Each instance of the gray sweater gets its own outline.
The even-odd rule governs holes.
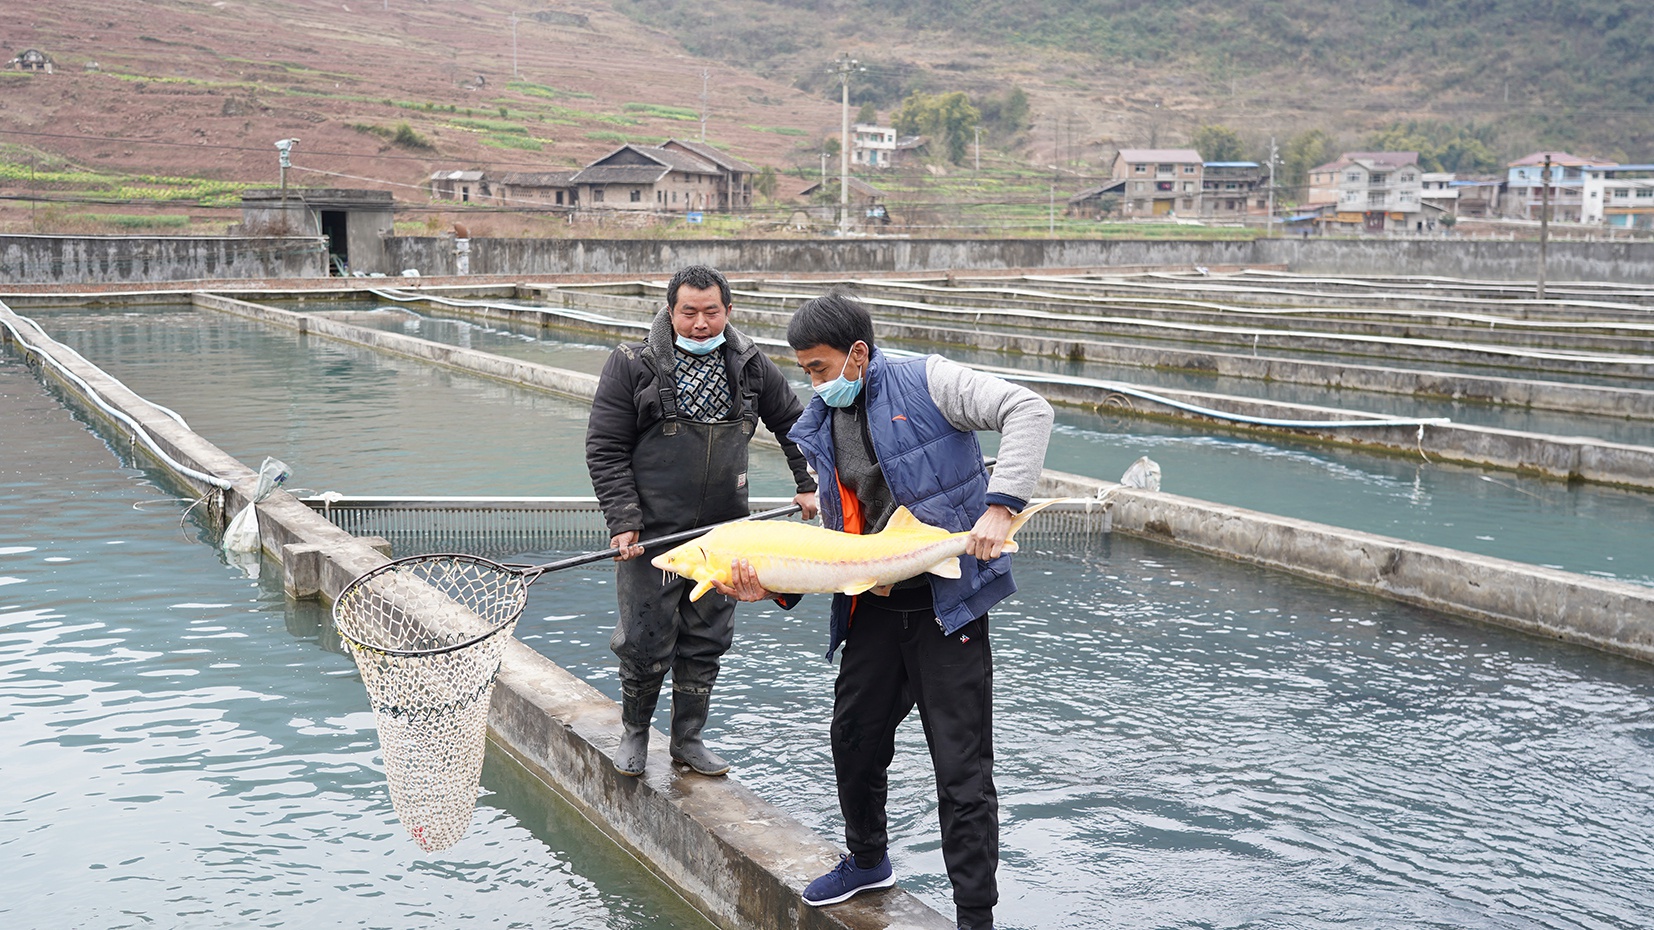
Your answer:
[[[931,397],[947,421],[960,430],[992,430],[1002,434],[998,457],[986,492],[990,495],[1000,495],[1026,502],[1034,495],[1043,466],[1054,417],[1050,404],[1032,390],[964,366],[937,355],[927,357],[926,374]]]

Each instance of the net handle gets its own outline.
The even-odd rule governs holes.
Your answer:
[[[748,515],[744,517],[673,533],[637,543],[646,549],[683,542],[703,535],[720,526],[735,523],[786,516],[800,511],[800,506],[796,503]],[[509,565],[505,567],[520,571],[524,577],[525,583],[531,583],[543,574],[583,565],[615,557],[621,553],[622,549],[617,547],[532,566]]]
[[[646,549],[683,542],[703,535],[720,526],[735,523],[786,516],[801,511],[800,506],[795,503],[731,520],[670,534],[638,543]],[[521,572],[524,577],[525,584],[532,584],[540,575],[615,557],[622,551],[617,547],[532,566],[525,566],[521,564],[508,564],[504,567]],[[984,468],[992,468],[997,462],[996,457],[983,457]]]

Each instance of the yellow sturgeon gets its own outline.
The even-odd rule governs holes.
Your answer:
[[[904,507],[897,508],[884,529],[873,535],[855,535],[795,522],[753,521],[726,524],[654,558],[650,564],[698,583],[690,595],[693,602],[712,590],[714,580],[729,584],[732,563],[743,558],[752,565],[762,586],[771,591],[783,593],[842,593],[852,595],[927,573],[949,578],[961,577],[960,556],[964,553],[969,532],[953,532],[921,522]],[[1059,500],[1054,499],[1026,508],[1014,518],[1003,551],[1017,551],[1012,537],[1034,514]]]

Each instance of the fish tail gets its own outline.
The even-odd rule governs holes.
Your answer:
[[[1025,508],[1014,518],[1006,538],[1005,551],[1015,551],[1014,537],[1017,532],[1025,526],[1032,517],[1040,511],[1054,504],[1072,500],[1072,498],[1054,498]]]

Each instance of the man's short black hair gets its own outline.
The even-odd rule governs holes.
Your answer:
[[[790,346],[797,352],[824,345],[847,354],[857,341],[864,342],[870,350],[875,347],[871,313],[850,294],[836,289],[827,294],[806,302],[794,314],[789,323],[787,337]]]
[[[692,265],[679,270],[671,279],[668,285],[666,297],[668,309],[675,309],[680,287],[687,286],[693,289],[702,290],[716,286],[720,294],[722,305],[727,309],[731,303],[730,287],[724,275],[714,268],[704,265]]]

